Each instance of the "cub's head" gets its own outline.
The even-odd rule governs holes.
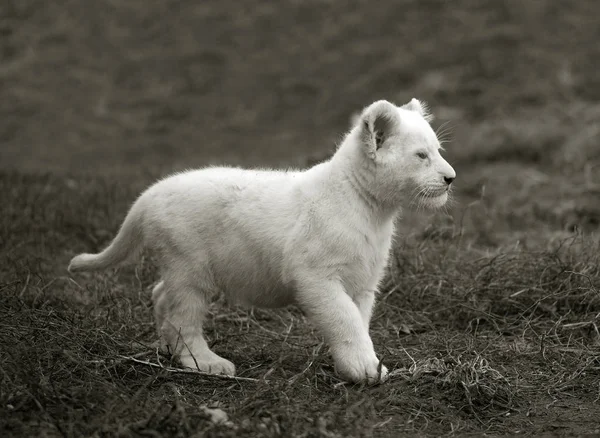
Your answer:
[[[398,207],[422,207],[437,208],[443,206],[448,199],[452,183],[457,175],[454,170],[440,154],[441,146],[435,133],[429,124],[430,116],[425,105],[413,98],[409,103],[399,107],[385,100],[375,102],[366,108],[358,118],[354,131],[358,134],[359,147],[362,151],[362,159],[366,175],[370,174],[369,184],[373,194],[383,202]]]

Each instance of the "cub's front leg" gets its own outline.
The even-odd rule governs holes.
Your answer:
[[[386,380],[388,372],[385,366],[379,367],[379,361],[374,351],[373,344],[368,332],[368,328],[359,309],[346,292],[339,281],[324,279],[320,281],[307,275],[305,280],[299,282],[299,287],[297,293],[297,302],[300,307],[325,338],[331,350],[337,372],[342,378],[354,382],[362,382],[375,383]]]

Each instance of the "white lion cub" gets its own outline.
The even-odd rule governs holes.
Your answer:
[[[278,307],[293,304],[299,306],[324,337],[329,346],[339,375],[348,381],[384,381],[388,370],[379,363],[369,333],[369,325],[376,293],[387,262],[394,230],[394,219],[401,209],[415,202],[434,209],[446,203],[455,172],[439,153],[440,145],[429,123],[426,108],[415,98],[401,108],[385,100],[374,102],[364,110],[331,159],[304,171],[273,171],[215,167],[175,174],[152,185],[134,203],[112,243],[99,254],[82,254],[73,258],[68,268],[70,272],[109,268],[134,258],[144,247],[155,251],[161,268],[161,280],[153,292],[156,321],[162,347],[177,355],[183,366],[207,372],[235,375],[235,365],[209,350],[202,328],[209,301],[217,293],[224,293],[230,302],[249,306]]]

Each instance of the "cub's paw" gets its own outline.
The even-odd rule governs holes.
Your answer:
[[[369,384],[375,384],[385,382],[388,378],[388,370],[382,363],[381,365],[375,354],[361,354],[354,351],[352,354],[340,355],[335,359],[335,367],[338,374],[345,380],[355,383],[360,383],[365,382]]]
[[[188,368],[210,374],[218,374],[230,376],[235,376],[236,372],[235,365],[230,361],[215,355],[216,357],[208,359],[195,358],[189,355],[179,357],[179,360],[184,368]]]

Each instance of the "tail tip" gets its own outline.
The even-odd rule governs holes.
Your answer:
[[[72,273],[80,271],[85,270],[86,259],[88,258],[89,254],[81,254],[72,258],[67,268],[68,273]]]

